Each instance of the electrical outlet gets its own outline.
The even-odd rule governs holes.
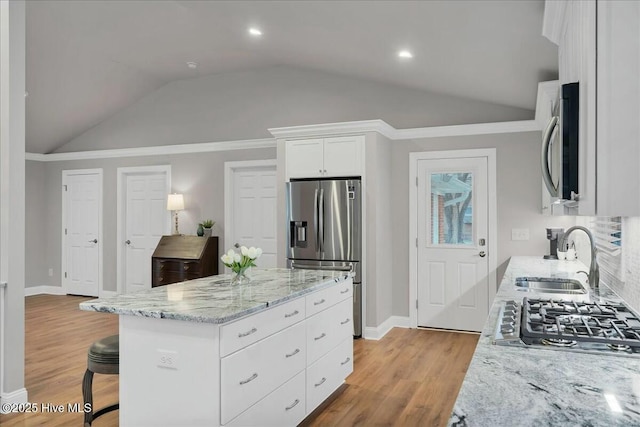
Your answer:
[[[512,228],[512,235],[511,240],[514,241],[525,241],[529,240],[530,236],[529,233],[529,229],[518,229],[514,228],[513,230]]]
[[[165,350],[157,349],[157,366],[163,368],[174,369],[178,370],[178,363],[179,361],[178,352],[174,351]]]
[[[54,268],[49,268],[48,271],[48,275],[49,277],[53,277],[54,272],[53,269]]]

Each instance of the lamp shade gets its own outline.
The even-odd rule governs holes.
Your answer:
[[[185,209],[184,208],[184,202],[183,195],[181,194],[169,194],[167,200],[167,210],[176,211]]]

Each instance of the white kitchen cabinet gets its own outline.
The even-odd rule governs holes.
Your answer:
[[[287,180],[291,178],[315,178],[351,176],[361,176],[363,165],[364,135],[351,136],[331,137],[316,139],[294,140],[286,140],[286,174]]]
[[[580,83],[579,180],[579,194],[578,213],[582,215],[621,216],[640,216],[640,171],[637,165],[640,161],[640,43],[640,1],[555,1],[546,1],[544,35],[559,45],[559,78],[561,84],[576,81]]]

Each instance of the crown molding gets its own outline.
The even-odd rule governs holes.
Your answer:
[[[376,119],[372,120],[356,121],[298,126],[274,128],[268,128],[269,132],[276,138],[281,139],[288,139],[322,136],[341,135],[357,133],[373,132],[377,132],[391,139],[396,129],[382,120]]]
[[[430,127],[402,129],[396,129],[382,120],[359,121],[268,129],[277,138],[289,139],[351,134],[359,134],[367,132],[376,132],[392,140],[408,140],[424,138],[524,132],[541,131],[541,125],[534,120],[488,123]],[[98,159],[167,155],[265,148],[276,148],[275,138],[245,140],[170,145],[132,148],[99,150],[49,154],[25,153],[25,160],[45,162]]]
[[[26,153],[25,158],[27,160],[47,162],[55,161],[82,160],[147,156],[168,155],[224,151],[264,148],[276,148],[276,141],[271,138],[266,139],[258,139],[216,142],[184,144],[146,147],[118,149],[99,150],[76,152],[43,154],[33,153]]]

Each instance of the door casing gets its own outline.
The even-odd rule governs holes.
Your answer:
[[[410,153],[409,178],[410,193],[409,208],[409,270],[409,301],[410,327],[416,328],[418,321],[417,299],[418,295],[418,249],[416,243],[418,236],[417,230],[418,226],[417,204],[418,194],[417,178],[418,177],[418,160],[453,159],[472,157],[487,157],[488,189],[488,225],[487,242],[488,274],[488,311],[496,293],[497,245],[497,193],[496,148],[486,149],[454,150]]]

